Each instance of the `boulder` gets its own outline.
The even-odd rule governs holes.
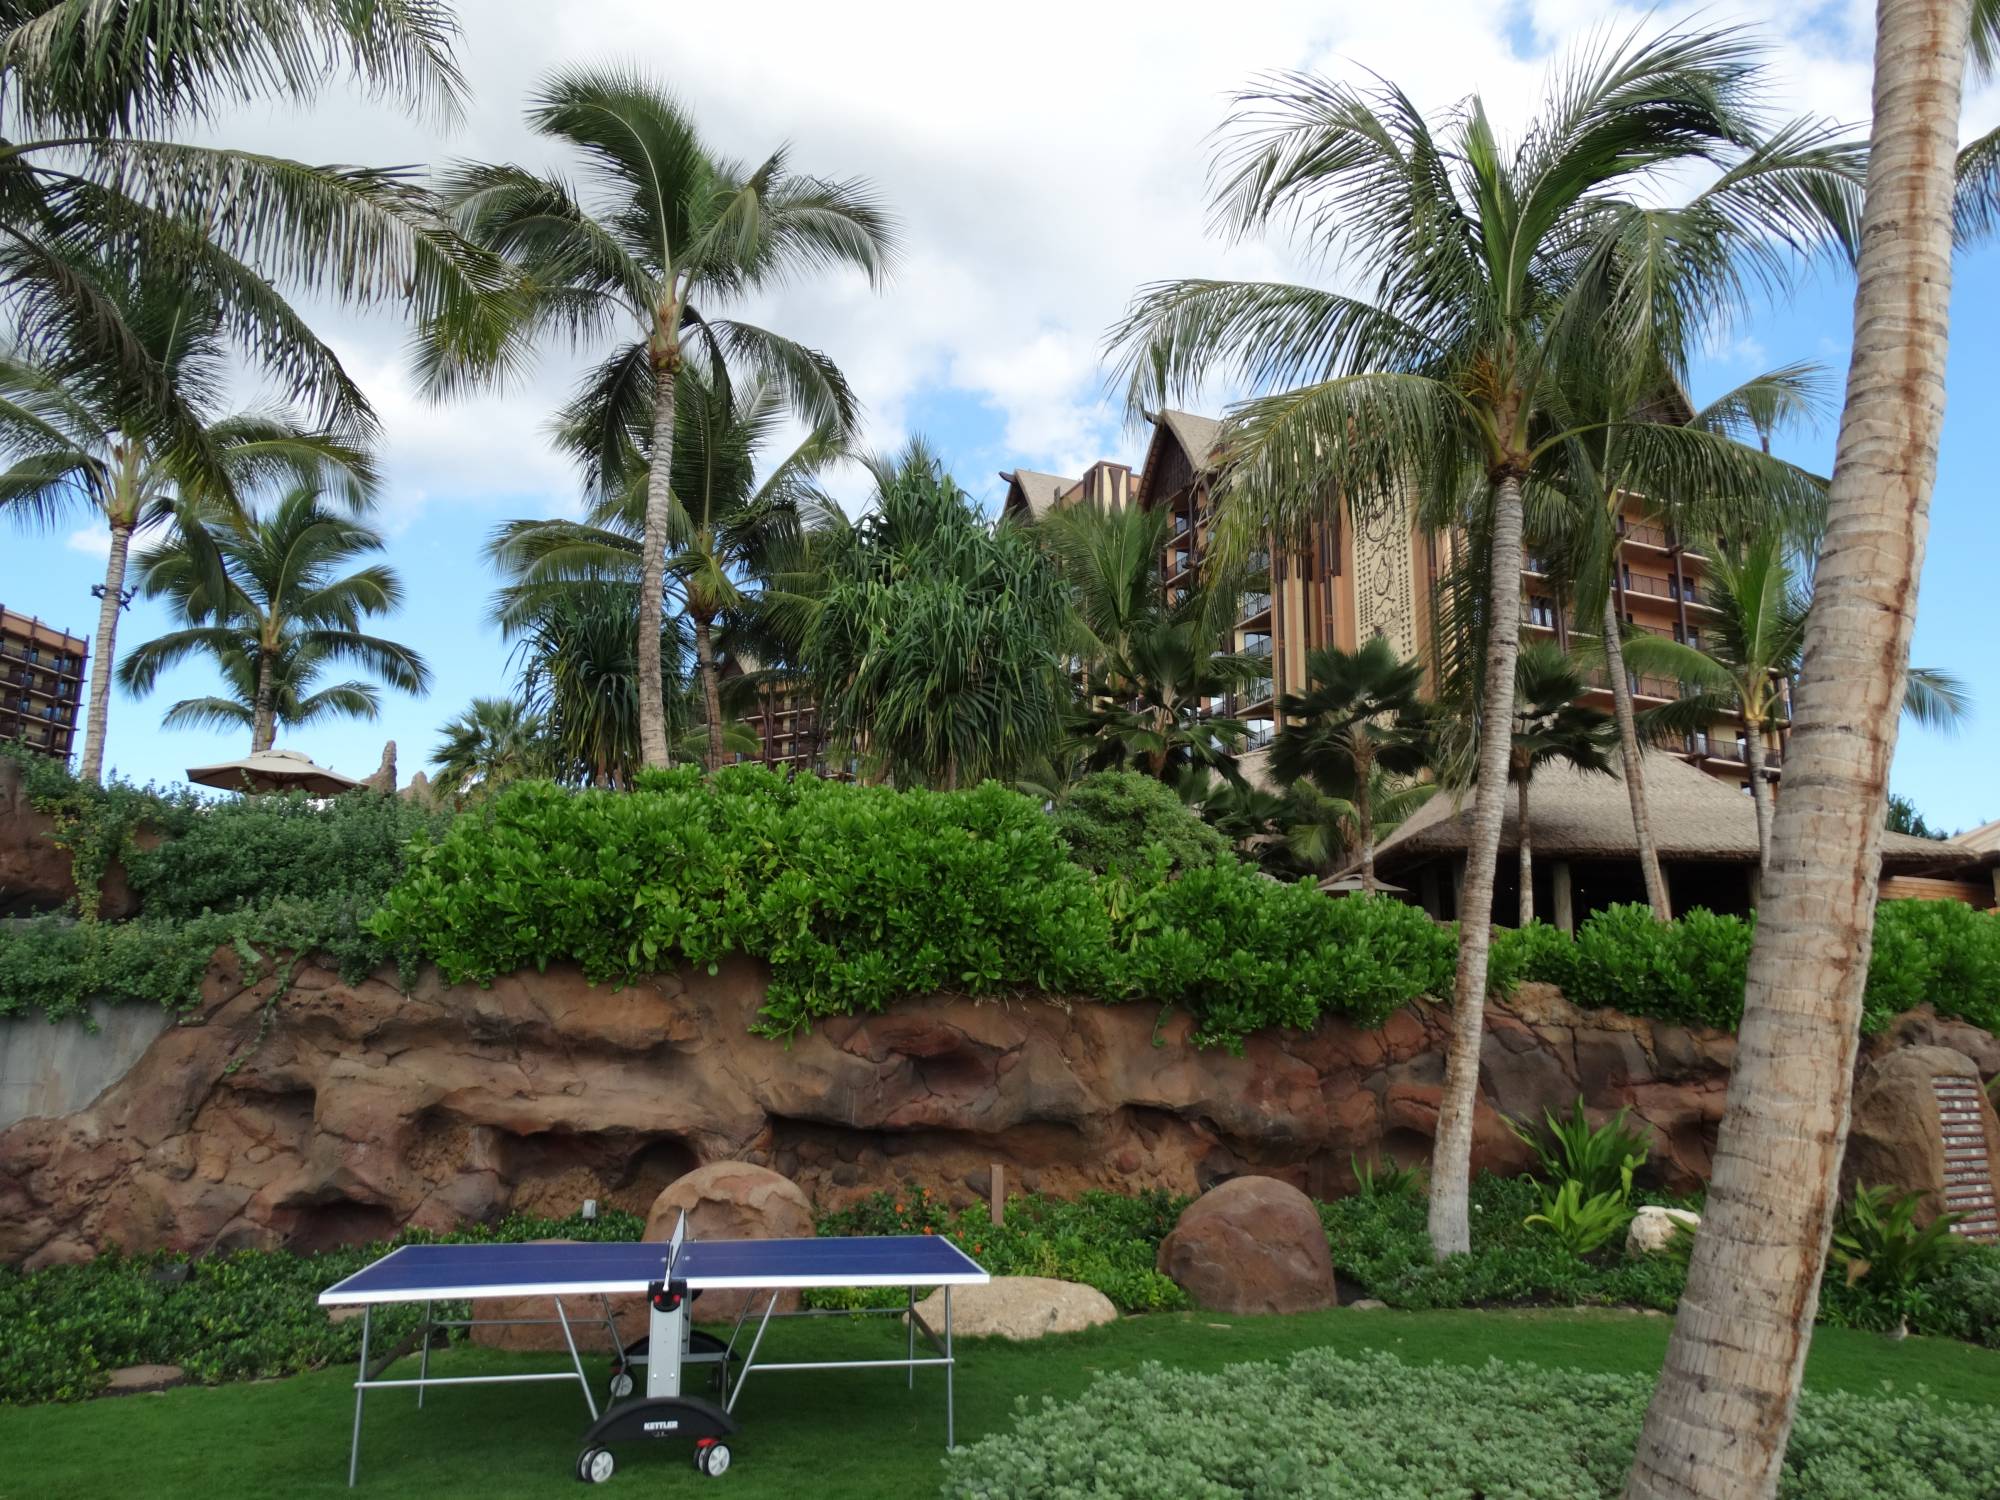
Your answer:
[[[957,1287],[952,1290],[952,1325],[954,1336],[996,1336],[1018,1341],[1035,1340],[1050,1334],[1072,1333],[1115,1321],[1118,1315],[1113,1303],[1096,1288],[1057,1279],[1031,1276],[995,1276],[989,1284]],[[944,1328],[944,1293],[940,1288],[917,1304],[917,1312],[927,1326],[941,1335]]]
[[[1867,1066],[1857,1083],[1850,1134],[1843,1170],[1843,1184],[1850,1193],[1856,1186],[1887,1187],[1899,1196],[1915,1192],[1924,1198],[1917,1218],[1925,1223],[1946,1210],[1964,1215],[1957,1228],[1969,1238],[2000,1242],[2000,1121],[1984,1089],[1978,1065],[1963,1053],[1937,1046],[1912,1046],[1885,1054]]]
[[[546,1297],[486,1299],[473,1305],[472,1315],[487,1322],[475,1323],[469,1331],[471,1343],[479,1347],[519,1352],[569,1352],[560,1322],[516,1322],[511,1320],[553,1320],[558,1318],[554,1300]],[[612,1352],[611,1335],[604,1319],[607,1302],[618,1331],[616,1350],[620,1351],[648,1331],[648,1309],[643,1293],[600,1298],[564,1299],[563,1308],[579,1353]],[[561,1238],[529,1242],[540,1244],[574,1243]],[[360,1309],[334,1308],[331,1312],[356,1312]]]
[[[1626,1254],[1634,1256],[1651,1255],[1665,1250],[1674,1243],[1682,1226],[1691,1232],[1699,1229],[1700,1216],[1694,1212],[1655,1205],[1645,1205],[1638,1209],[1628,1230],[1626,1245]]]
[[[1183,1288],[1198,1307],[1230,1313],[1287,1313],[1334,1306],[1337,1300],[1333,1266],[1324,1228],[1313,1204],[1299,1189],[1269,1177],[1239,1177],[1208,1191],[1187,1208],[1159,1248],[1156,1267]]]
[[[143,1364],[119,1368],[110,1372],[102,1394],[108,1396],[128,1395],[159,1392],[184,1384],[187,1378],[182,1366],[170,1364]]]
[[[646,1240],[669,1241],[681,1215],[685,1211],[689,1235],[699,1239],[761,1239],[811,1237],[815,1231],[811,1201],[792,1181],[769,1169],[738,1160],[710,1164],[682,1176],[657,1196],[647,1217]],[[699,1321],[733,1321],[748,1299],[761,1312],[767,1298],[757,1293],[704,1292],[695,1313]],[[797,1292],[787,1292],[779,1297],[776,1312],[796,1311],[801,1303]]]
[[[13,760],[0,757],[0,916],[30,915],[61,909],[78,895],[71,852],[55,843],[56,819],[34,807],[24,785],[21,770]],[[97,903],[98,914],[108,920],[122,920],[137,914],[138,902],[131,890],[122,861],[114,856],[106,866]],[[160,837],[155,829],[137,829],[133,841],[141,848],[152,848]]]

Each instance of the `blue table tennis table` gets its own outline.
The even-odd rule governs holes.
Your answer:
[[[428,1387],[549,1381],[578,1383],[591,1418],[575,1465],[578,1478],[595,1483],[610,1479],[616,1467],[611,1445],[647,1440],[693,1439],[695,1468],[716,1477],[730,1466],[727,1437],[739,1429],[734,1413],[743,1386],[754,1371],[903,1368],[913,1390],[917,1368],[942,1367],[945,1377],[947,1448],[955,1442],[951,1295],[953,1287],[988,1283],[990,1275],[950,1240],[933,1236],[698,1241],[687,1234],[684,1215],[670,1242],[410,1245],[397,1249],[321,1293],[320,1305],[364,1309],[348,1480],[356,1483],[365,1398],[370,1390],[415,1388],[420,1408]],[[904,1288],[904,1306],[870,1310],[908,1318],[905,1358],[758,1363],[765,1332],[774,1317],[848,1316],[809,1310],[774,1314],[779,1297],[790,1290],[833,1288]],[[572,1368],[560,1371],[446,1377],[429,1373],[433,1333],[485,1322],[560,1326]],[[423,1304],[417,1376],[383,1379],[384,1370],[411,1350],[407,1344],[370,1369],[372,1310],[381,1304]],[[548,1298],[555,1317],[487,1319],[433,1317],[437,1305],[497,1299]],[[690,1304],[706,1289],[749,1292],[726,1340],[693,1328]],[[608,1329],[613,1355],[610,1403],[600,1411],[577,1339],[580,1330]],[[632,1292],[648,1297],[648,1333],[629,1347],[621,1341],[609,1298]],[[943,1289],[942,1330],[933,1330],[915,1309],[919,1290]],[[686,1372],[711,1366],[717,1401],[682,1390]],[[769,1292],[745,1352],[736,1349],[760,1292]],[[636,1394],[634,1372],[644,1366],[645,1390]],[[919,1357],[919,1332],[932,1351]]]

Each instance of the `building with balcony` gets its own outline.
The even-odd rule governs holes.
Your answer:
[[[36,752],[66,761],[78,745],[80,708],[85,696],[88,640],[0,606],[0,741],[19,743]]]

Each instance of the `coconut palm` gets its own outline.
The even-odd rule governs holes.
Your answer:
[[[724,718],[717,634],[726,624],[740,633],[757,611],[757,584],[823,507],[817,477],[846,450],[830,430],[810,433],[758,480],[758,465],[787,412],[781,391],[766,383],[733,384],[724,373],[687,365],[679,373],[665,563],[667,596],[691,632],[708,746],[701,757],[711,771],[723,762]],[[488,556],[510,581],[497,600],[496,615],[504,629],[533,616],[549,592],[614,579],[636,584],[641,580],[653,434],[650,423],[620,432],[601,408],[601,391],[586,389],[557,417],[557,445],[580,459],[595,497],[583,521],[525,520],[503,524],[488,546]]]
[[[272,747],[280,714],[280,689],[304,690],[298,667],[336,661],[358,664],[401,691],[420,694],[428,689],[430,671],[419,655],[403,644],[365,632],[363,621],[395,612],[403,600],[401,581],[386,564],[348,567],[385,544],[376,530],[326,505],[316,488],[298,487],[283,495],[268,514],[226,512],[203,517],[139,557],[140,592],[166,599],[187,625],[137,647],[118,667],[119,681],[137,697],[150,693],[161,672],[195,656],[211,656],[233,683],[248,676],[252,753]],[[208,548],[220,555],[221,582],[205,561]]]
[[[543,763],[543,725],[541,719],[514,698],[474,698],[468,707],[443,726],[440,741],[432,753],[431,763],[437,772],[439,786],[453,795],[464,796],[475,792],[490,793],[515,780],[538,773]]]
[[[855,400],[831,360],[797,343],[747,323],[710,316],[714,306],[801,273],[851,267],[878,284],[887,273],[895,241],[890,221],[864,184],[795,174],[783,149],[751,169],[713,156],[682,106],[651,80],[619,69],[557,71],[545,81],[529,107],[528,122],[540,135],[575,150],[586,167],[587,196],[559,177],[511,165],[464,165],[446,175],[441,191],[447,210],[467,239],[512,261],[520,279],[490,297],[455,304],[420,330],[426,383],[437,393],[516,370],[538,340],[554,336],[580,346],[622,329],[625,336],[589,374],[569,415],[593,414],[607,496],[626,482],[631,433],[651,433],[640,556],[640,611],[636,621],[643,764],[664,767],[671,754],[658,653],[668,554],[676,533],[687,534],[689,513],[674,503],[676,404],[688,340],[719,383],[729,367],[756,369],[812,428],[848,436],[855,426]],[[714,685],[707,630],[698,629],[694,646],[705,686]]]
[[[1188,281],[1146,287],[1111,336],[1133,406],[1168,405],[1220,377],[1271,391],[1233,408],[1219,479],[1225,546],[1268,531],[1296,539],[1324,515],[1330,495],[1364,508],[1407,488],[1438,526],[1484,516],[1491,558],[1481,724],[1509,722],[1518,642],[1523,491],[1563,449],[1565,371],[1595,369],[1606,383],[1672,366],[1695,329],[1739,308],[1752,285],[1782,277],[1852,205],[1851,155],[1816,123],[1769,128],[1758,103],[1766,89],[1761,50],[1743,31],[1678,31],[1590,43],[1557,73],[1540,117],[1507,152],[1477,96],[1453,111],[1440,135],[1397,88],[1283,74],[1240,96],[1236,143],[1220,163],[1217,217],[1242,234],[1296,224],[1374,289],[1369,299],[1291,285]],[[1467,1192],[1494,876],[1505,791],[1506,739],[1490,732],[1481,739],[1450,1052],[1432,1175],[1431,1244],[1440,1256],[1469,1249]],[[1709,181],[1697,205],[1675,196],[1689,166]],[[1660,288],[1670,288],[1672,319],[1664,319]]]
[[[440,228],[426,194],[401,171],[311,165],[225,145],[190,145],[173,134],[208,123],[221,108],[259,98],[311,99],[328,80],[349,72],[379,98],[445,117],[455,114],[463,89],[451,51],[456,32],[448,9],[420,0],[245,0],[227,5],[99,4],[91,0],[23,0],[0,13],[0,84],[8,141],[0,156],[0,304],[22,357],[124,387],[133,406],[149,411],[153,446],[221,483],[205,433],[212,414],[187,399],[124,295],[131,276],[178,287],[211,310],[228,345],[277,387],[312,427],[368,430],[369,405],[335,356],[288,303],[283,289],[350,299],[392,298],[433,314],[492,278],[484,258]]]
[[[1577,662],[1551,642],[1537,642],[1522,648],[1517,659],[1516,690],[1507,774],[1517,793],[1519,926],[1526,927],[1534,920],[1531,799],[1532,777],[1540,766],[1562,763],[1580,771],[1610,774],[1607,752],[1618,730],[1610,718],[1577,702],[1586,689],[1585,675]]]
[[[1955,213],[1959,243],[1968,244],[1988,238],[2000,227],[2000,126],[1964,146],[1957,155]],[[1991,79],[2000,69],[2000,0],[1973,0],[1968,68],[1975,80]]]
[[[1696,646],[1644,635],[1626,643],[1626,656],[1636,670],[1678,678],[1685,688],[1678,700],[1640,716],[1648,733],[1704,734],[1718,719],[1733,716],[1740,723],[1757,824],[1761,867],[1768,870],[1773,809],[1765,740],[1785,727],[1789,685],[1799,674],[1813,599],[1791,564],[1785,539],[1766,532],[1739,549],[1720,546],[1708,576],[1709,600],[1717,612]],[[1921,723],[1949,729],[1965,718],[1969,706],[1961,683],[1936,669],[1910,668],[1905,675],[1903,711]]]
[[[269,655],[268,720],[273,729],[300,729],[336,717],[376,721],[380,711],[379,689],[372,683],[358,679],[320,686],[331,655],[325,643],[293,633],[286,635]],[[161,728],[240,729],[251,731],[254,752],[260,672],[266,654],[254,630],[240,627],[210,626],[199,647],[186,655],[207,657],[223,679],[224,692],[175,701],[161,717]]]
[[[1857,272],[1853,350],[1793,714],[1786,792],[1776,809],[1735,1057],[1703,1218],[1665,1364],[1639,1438],[1625,1493],[1636,1500],[1768,1500],[1776,1491],[1809,1346],[1844,1152],[1877,892],[1880,844],[1943,415],[1953,244],[1953,181],[1970,0],[1883,0],[1877,8],[1871,148]]]
[[[228,413],[222,402],[233,353],[224,323],[209,305],[184,287],[126,280],[112,293],[105,273],[106,294],[146,363],[173,387],[178,417],[170,422],[136,384],[75,359],[45,365],[26,358],[19,346],[0,356],[0,452],[12,461],[0,476],[0,514],[45,528],[85,515],[108,532],[109,543],[92,661],[81,777],[96,782],[103,768],[118,625],[129,595],[125,581],[131,545],[151,533],[168,532],[186,539],[192,560],[213,570],[216,556],[182,528],[190,506],[234,506],[259,489],[279,482],[321,486],[352,508],[370,503],[378,480],[368,451],[336,433],[310,431],[284,408]],[[200,450],[192,458],[184,440],[191,437]]]
[[[900,782],[953,788],[989,777],[1009,781],[1036,761],[1056,737],[1069,690],[1057,663],[1069,606],[1062,585],[1031,537],[1015,526],[992,527],[920,439],[895,457],[866,460],[876,485],[873,508],[857,522],[829,512],[816,542],[813,570],[791,585],[786,605],[797,617],[798,658],[814,680],[832,736]]]
[[[1111,508],[1079,503],[1053,510],[1034,525],[1036,535],[1047,549],[1072,596],[1076,629],[1075,655],[1085,668],[1130,654],[1135,633],[1154,626],[1169,612],[1162,586],[1162,560],[1172,518],[1166,510],[1133,505]]]
[[[1364,893],[1375,894],[1375,830],[1372,801],[1378,773],[1408,776],[1426,768],[1426,731],[1418,700],[1424,676],[1420,663],[1400,661],[1389,642],[1378,635],[1351,652],[1332,647],[1314,649],[1307,656],[1308,689],[1302,694],[1286,695],[1281,704],[1284,726],[1273,739],[1270,761],[1271,774],[1282,783],[1310,782],[1322,793],[1351,801]]]

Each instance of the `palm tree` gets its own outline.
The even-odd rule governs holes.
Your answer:
[[[555,780],[609,788],[630,788],[641,764],[637,642],[631,627],[639,609],[637,583],[604,582],[549,590],[507,632],[514,638],[524,704],[546,725],[547,747]],[[689,723],[684,669],[685,645],[676,622],[668,621],[657,654],[663,676],[660,699],[668,716],[670,732],[678,739]]]
[[[371,455],[338,433],[309,431],[283,408],[225,414],[221,404],[232,352],[223,323],[210,306],[182,287],[128,280],[108,296],[146,363],[173,387],[178,416],[173,422],[130,380],[103,377],[89,362],[35,363],[18,348],[0,356],[0,448],[13,462],[0,476],[0,513],[46,528],[85,512],[110,532],[92,664],[81,777],[96,782],[102,774],[119,618],[129,597],[124,579],[134,540],[162,529],[181,536],[190,505],[234,505],[253,490],[279,481],[326,486],[356,509],[370,503],[378,480]],[[213,570],[215,558],[190,536],[191,559]],[[192,458],[182,439],[191,435],[200,449]],[[194,423],[190,434],[175,423]]]
[[[1034,525],[1034,532],[1047,549],[1072,596],[1077,637],[1075,654],[1084,668],[1129,655],[1135,634],[1156,624],[1169,612],[1162,586],[1162,562],[1171,518],[1167,510],[1129,505],[1113,508],[1079,502],[1050,512]]]
[[[520,279],[492,296],[457,302],[422,328],[425,372],[434,392],[520,366],[535,341],[551,334],[581,345],[622,325],[632,333],[589,373],[571,412],[595,415],[605,483],[615,487],[628,476],[623,460],[630,434],[650,431],[637,626],[639,725],[644,765],[665,766],[671,755],[657,654],[669,547],[677,531],[687,534],[688,512],[675,504],[673,458],[685,339],[694,339],[719,383],[730,365],[753,368],[771,381],[809,426],[845,437],[854,430],[857,406],[844,380],[827,357],[754,325],[708,316],[710,301],[727,301],[805,271],[852,267],[879,285],[894,253],[893,226],[864,184],[794,174],[782,149],[751,170],[713,156],[675,99],[638,74],[590,69],[561,71],[547,78],[527,113],[532,128],[582,155],[593,203],[559,177],[511,165],[466,165],[446,175],[441,197],[467,239],[512,261]],[[713,687],[709,627],[697,616],[695,648],[704,686]]]
[[[722,373],[684,364],[678,379],[666,567],[667,594],[693,634],[698,684],[705,704],[706,764],[711,771],[722,763],[724,749],[717,634],[725,626],[743,630],[757,611],[756,585],[825,505],[815,483],[823,469],[845,454],[844,444],[829,431],[812,432],[758,480],[759,459],[787,414],[780,391],[768,384],[735,385]],[[488,546],[488,556],[511,581],[498,598],[497,617],[505,629],[533,616],[548,593],[615,579],[636,584],[641,580],[653,433],[650,423],[621,433],[600,408],[600,392],[587,388],[557,417],[557,445],[579,458],[595,498],[584,520],[523,520],[504,524]]]
[[[273,728],[300,729],[336,716],[373,721],[379,717],[379,694],[376,685],[356,678],[322,687],[318,683],[331,655],[325,643],[291,634],[271,654],[268,721]],[[223,678],[225,692],[177,701],[162,715],[161,728],[245,729],[252,732],[254,751],[261,663],[266,659],[257,636],[248,629],[211,626],[199,648],[187,654],[208,656]]]
[[[1196,590],[1188,600],[1135,627],[1118,653],[1105,655],[1087,671],[1084,688],[1065,714],[1067,734],[1084,748],[1084,763],[1089,770],[1129,767],[1171,784],[1196,771],[1212,771],[1233,782],[1242,778],[1237,761],[1250,733],[1248,723],[1224,711],[1229,698],[1270,674],[1269,658],[1224,650],[1222,643],[1241,591],[1227,587],[1218,591]]]
[[[1632,415],[1634,421],[1580,432],[1570,443],[1564,468],[1566,536],[1560,544],[1580,585],[1575,592],[1579,618],[1600,617],[1600,633],[1589,655],[1601,655],[1613,709],[1642,873],[1655,919],[1671,920],[1671,900],[1657,851],[1645,789],[1643,756],[1613,577],[1622,560],[1622,516],[1632,489],[1645,493],[1649,510],[1669,536],[1747,535],[1757,529],[1781,528],[1799,535],[1814,530],[1824,502],[1824,482],[1776,459],[1763,464],[1755,492],[1708,488],[1703,470],[1728,467],[1744,470],[1740,454],[1705,450],[1754,434],[1766,456],[1774,429],[1811,419],[1821,407],[1820,369],[1802,362],[1754,377],[1688,417],[1679,393],[1619,396],[1615,391],[1605,415]],[[1588,404],[1592,391],[1578,392],[1579,404]]]
[[[188,625],[140,646],[119,665],[119,680],[138,697],[150,692],[162,671],[198,654],[213,657],[232,680],[249,679],[252,753],[272,747],[280,716],[280,688],[303,689],[297,666],[337,660],[359,664],[399,690],[421,695],[429,687],[429,668],[410,647],[363,631],[363,620],[392,613],[403,601],[402,583],[392,569],[379,563],[342,571],[360,557],[383,549],[383,537],[369,526],[328,508],[317,490],[301,486],[284,495],[267,516],[237,511],[207,516],[139,557],[140,589],[147,597],[165,597]],[[221,557],[220,587],[202,555],[209,546]]]
[[[1363,846],[1359,798],[1344,798],[1323,792],[1310,781],[1300,781],[1288,786],[1280,819],[1286,849],[1293,859],[1317,876],[1331,875]],[[1367,793],[1368,839],[1378,842],[1439,791],[1438,783],[1408,779],[1388,773],[1378,763],[1372,772]]]
[[[401,170],[313,166],[256,151],[172,140],[174,131],[203,124],[225,106],[274,96],[304,101],[345,70],[380,98],[445,117],[455,115],[464,90],[452,53],[456,29],[446,8],[416,0],[245,0],[227,5],[101,5],[89,0],[24,0],[0,14],[0,74],[9,138],[0,156],[0,301],[20,356],[41,366],[124,387],[130,406],[149,412],[149,442],[189,475],[227,483],[205,434],[211,416],[186,398],[125,294],[132,279],[179,288],[213,315],[223,340],[299,408],[310,426],[366,436],[373,420],[366,401],[333,354],[289,304],[279,287],[349,299],[393,298],[431,316],[493,280],[487,260],[442,229],[424,192]]]
[[[1878,5],[1871,143],[1858,268],[1852,357],[1794,712],[1786,785],[1772,824],[1772,853],[1749,962],[1744,1010],[1705,1210],[1663,1371],[1641,1432],[1625,1493],[1634,1500],[1766,1500],[1775,1493],[1798,1396],[1838,1195],[1879,877],[1880,842],[1942,423],[1953,250],[1953,177],[1970,0],[1884,0]]]
[[[1607,752],[1617,728],[1611,719],[1578,703],[1587,686],[1579,664],[1551,642],[1537,642],[1521,648],[1517,661],[1517,680],[1507,774],[1517,793],[1519,907],[1518,926],[1527,927],[1534,919],[1530,788],[1536,768],[1560,762],[1578,770],[1610,774]]]
[[[2000,228],[2000,126],[1964,145],[1957,157],[1955,214],[1959,244],[1966,245],[1985,239]],[[1990,79],[2000,68],[2000,0],[1973,0],[1969,68],[1975,81]]]
[[[800,661],[814,680],[833,733],[900,782],[955,788],[989,777],[1009,781],[1041,755],[1057,736],[1068,688],[1058,668],[1057,647],[1065,637],[1067,601],[1061,584],[1031,537],[1011,524],[993,528],[920,439],[896,457],[867,460],[876,488],[873,510],[854,523],[830,511],[815,542],[814,572],[791,584],[786,606],[796,614]]]
[[[1605,384],[1669,367],[1692,329],[1742,305],[1746,264],[1773,280],[1824,237],[1826,219],[1852,196],[1848,158],[1825,127],[1800,124],[1769,133],[1757,103],[1765,88],[1760,49],[1742,31],[1675,32],[1588,45],[1557,77],[1542,115],[1507,153],[1477,96],[1454,111],[1441,138],[1399,89],[1284,74],[1239,97],[1240,144],[1222,162],[1217,215],[1242,234],[1297,223],[1375,289],[1372,300],[1290,285],[1187,281],[1147,287],[1111,335],[1134,407],[1169,404],[1217,377],[1274,391],[1233,408],[1219,483],[1226,545],[1275,529],[1282,541],[1301,537],[1337,496],[1360,508],[1404,489],[1420,498],[1433,525],[1482,520],[1491,556],[1480,723],[1510,721],[1518,640],[1524,487],[1562,457],[1566,390],[1592,369]],[[1505,792],[1506,738],[1481,736],[1449,1057],[1432,1176],[1431,1242],[1439,1256],[1469,1249],[1467,1192],[1495,870]],[[1712,175],[1699,206],[1664,210],[1685,168]],[[1663,327],[1659,288],[1672,288],[1674,318]]]
[[[515,780],[537,773],[543,761],[543,723],[539,717],[514,698],[474,698],[466,709],[442,726],[442,738],[430,757],[441,787],[455,796],[490,793]]]
[[[1640,717],[1648,733],[1700,734],[1721,717],[1733,715],[1740,724],[1757,824],[1761,869],[1768,871],[1773,810],[1765,739],[1785,728],[1789,685],[1799,674],[1813,599],[1788,561],[1786,540],[1767,531],[1737,550],[1720,546],[1709,574],[1709,600],[1719,614],[1694,646],[1644,635],[1625,644],[1625,655],[1635,669],[1675,677],[1686,686],[1679,699]],[[1911,668],[1906,674],[1903,710],[1920,723],[1952,727],[1968,712],[1964,690],[1957,680],[1933,669]]]
[[[1280,707],[1286,724],[1273,739],[1270,763],[1273,776],[1283,784],[1310,781],[1320,792],[1351,801],[1359,849],[1364,894],[1376,894],[1375,835],[1372,800],[1378,773],[1412,775],[1426,768],[1426,737],[1419,698],[1424,673],[1420,663],[1400,661],[1388,641],[1378,635],[1351,653],[1332,646],[1313,650],[1307,656],[1308,690],[1302,694],[1285,696]]]

